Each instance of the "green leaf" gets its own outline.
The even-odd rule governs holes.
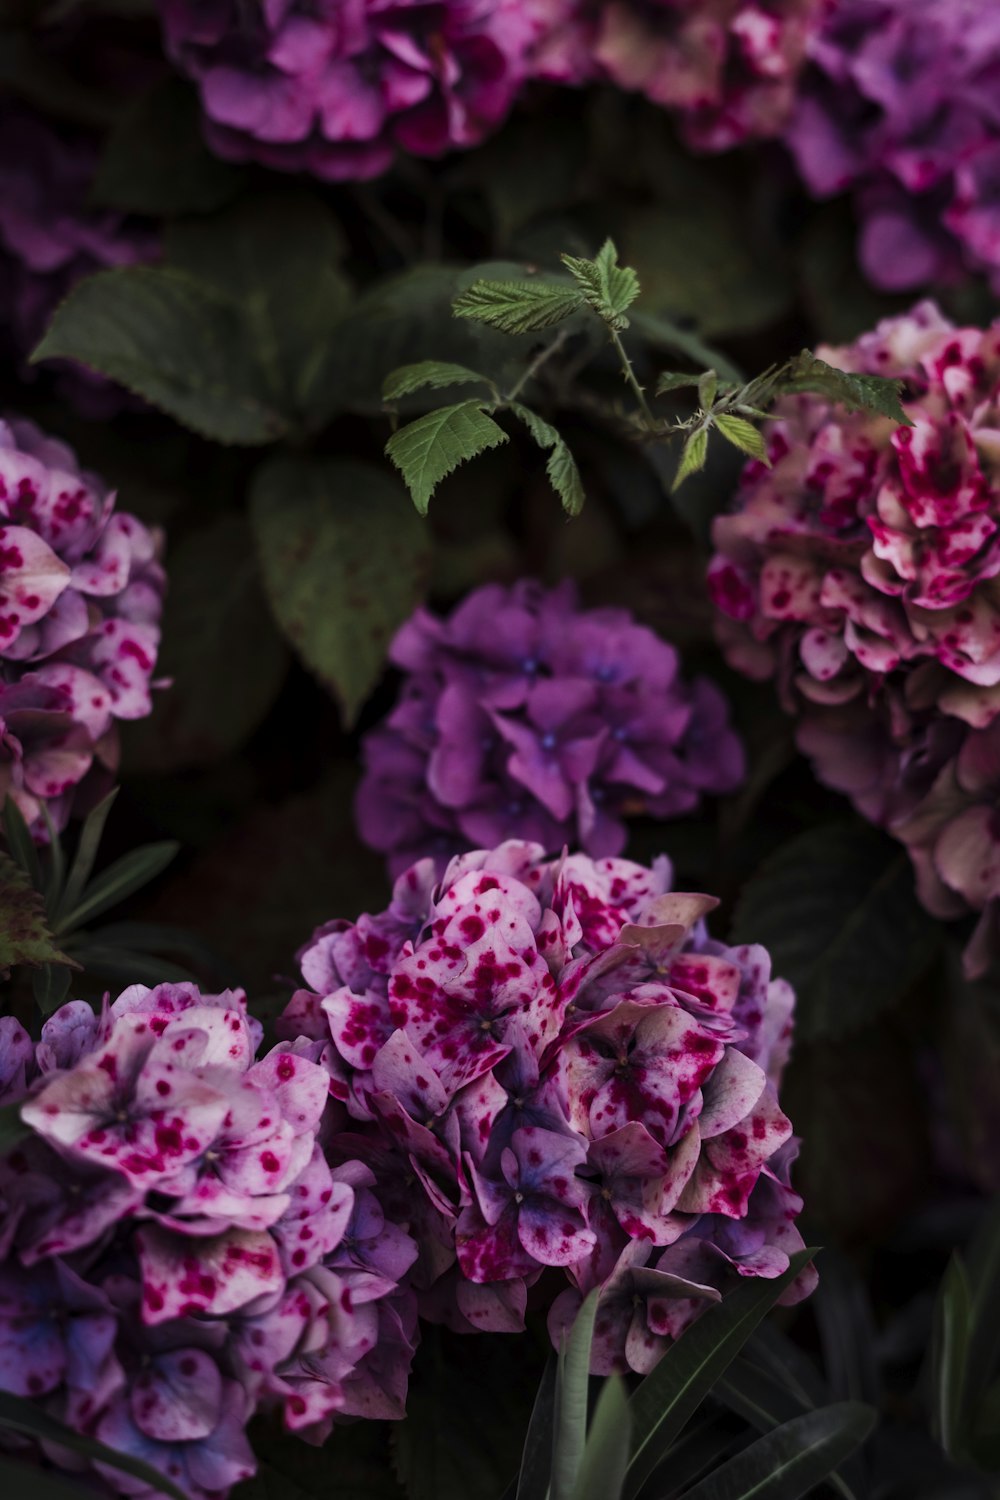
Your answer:
[[[71,964],[71,960],[60,950],[46,918],[43,897],[32,885],[28,875],[9,855],[0,852],[0,973],[7,974],[14,965],[41,966],[51,964]]]
[[[56,311],[45,335],[31,357],[34,363],[54,358],[75,360],[111,378],[199,434],[220,443],[254,445],[270,443],[288,431],[288,417],[277,408],[255,374],[255,359],[246,328],[232,304],[195,278],[169,268],[131,267],[98,273],[78,283]]]
[[[828,400],[842,404],[852,411],[865,411],[883,415],[902,425],[913,426],[901,404],[902,381],[873,375],[851,373],[837,369],[816,356],[810,350],[803,350],[783,375],[777,389],[786,392],[811,392],[825,396]]]
[[[699,402],[702,408],[706,411],[710,409],[715,400],[719,384],[717,372],[713,369],[708,369],[699,377],[697,385]]]
[[[174,841],[159,841],[133,850],[118,859],[103,871],[87,886],[74,906],[66,905],[66,914],[59,919],[58,930],[61,935],[73,932],[109,908],[119,904],[157,878],[176,858],[181,845]]]
[[[423,388],[440,388],[463,384],[491,384],[487,378],[461,365],[437,360],[426,360],[402,366],[385,378],[382,389],[383,399],[388,402],[397,400]]]
[[[280,691],[289,667],[289,654],[265,602],[252,532],[244,516],[230,513],[184,535],[170,553],[170,586],[166,602],[158,669],[173,682],[169,692],[156,696],[151,717],[126,728],[124,742],[127,767],[145,772],[170,771],[216,763],[239,749],[259,726]]]
[[[699,428],[689,436],[685,442],[673,481],[673,489],[677,489],[687,477],[703,468],[706,460],[708,443],[708,428]]]
[[[395,480],[379,468],[354,461],[281,457],[273,460],[255,475],[251,492],[251,519],[266,593],[280,627],[310,669],[337,695],[348,723],[352,721],[380,675],[391,638],[419,600],[429,555],[428,536]]]
[[[581,307],[583,299],[579,290],[565,283],[538,278],[524,281],[501,281],[479,280],[455,298],[451,308],[456,317],[477,320],[508,334],[519,334],[539,331],[564,321]]]
[[[663,372],[658,376],[655,393],[659,395],[678,389],[689,387],[699,387],[701,377],[695,373],[672,372]]]
[[[89,812],[80,831],[76,852],[67,877],[65,885],[53,910],[53,920],[57,923],[78,903],[93,870],[108,817],[120,790],[116,787]]]
[[[965,1371],[971,1327],[971,1295],[965,1269],[960,1258],[954,1255],[942,1280],[936,1307],[932,1355],[936,1401],[933,1416],[933,1429],[944,1450],[952,1457],[961,1457],[965,1435]]]
[[[600,1288],[595,1288],[582,1303],[572,1327],[559,1352],[556,1385],[552,1459],[551,1500],[570,1500],[575,1488],[585,1447],[592,1337],[600,1296]]]
[[[775,973],[789,980],[797,992],[796,1029],[801,1042],[839,1037],[864,1026],[899,999],[926,967],[940,940],[940,927],[930,922],[916,898],[909,859],[892,840],[874,830],[854,824],[822,826],[799,835],[780,848],[745,885],[735,910],[733,942],[759,941],[771,950]]]
[[[799,1500],[823,1481],[866,1440],[876,1424],[875,1410],[857,1402],[842,1402],[797,1417],[753,1443],[686,1493],[685,1500]]]
[[[585,500],[582,481],[574,458],[568,446],[556,429],[542,419],[531,409],[519,403],[513,403],[510,408],[528,428],[535,441],[541,448],[550,450],[546,471],[552,485],[562,502],[564,510],[571,516],[579,515]]]
[[[157,1470],[130,1455],[119,1453],[63,1424],[52,1417],[34,1402],[0,1391],[0,1426],[44,1442],[55,1444],[92,1461],[142,1480],[154,1493],[169,1496],[174,1500],[189,1500],[185,1493]]]
[[[555,1399],[557,1364],[556,1358],[552,1355],[547,1363],[536,1397],[524,1444],[514,1500],[547,1500],[552,1464],[552,1444],[555,1416]]]
[[[631,325],[635,334],[639,336],[652,348],[664,352],[679,353],[701,368],[714,368],[723,380],[738,386],[744,378],[740,368],[721,351],[704,341],[698,334],[680,326],[669,318],[636,308],[631,314]],[[697,376],[693,376],[692,383],[697,384]]]
[[[717,413],[714,418],[714,425],[723,437],[738,449],[770,467],[770,463],[765,442],[760,432],[751,422],[728,413]]]
[[[629,1403],[634,1436],[625,1489],[626,1500],[634,1498],[702,1401],[739,1353],[744,1344],[781,1295],[809,1263],[816,1251],[807,1248],[792,1257],[788,1270],[774,1280],[746,1281],[724,1300],[712,1306],[672,1345],[651,1373],[641,1383]]]
[[[0,1158],[4,1157],[32,1132],[21,1119],[19,1103],[0,1106]]]
[[[624,1380],[617,1374],[606,1380],[599,1396],[587,1438],[573,1500],[616,1500],[620,1496],[628,1461],[631,1431],[627,1391]]]
[[[65,1000],[69,989],[71,976],[69,968],[47,964],[36,970],[32,976],[32,992],[37,1005],[43,1017],[52,1014]],[[79,963],[72,955],[68,955],[72,960],[74,967],[80,967]]]
[[[94,1489],[87,1476],[83,1476],[80,1483],[55,1470],[45,1470],[36,1465],[20,1462],[0,1455],[0,1483],[14,1500],[21,1500],[30,1495],[31,1500],[94,1500]]]
[[[201,128],[201,111],[196,91],[176,78],[168,78],[130,104],[119,118],[108,139],[91,192],[94,202],[129,212],[159,217],[212,211],[235,196],[247,178],[245,170],[219,159],[207,150]]]
[[[561,259],[580,287],[586,301],[611,328],[619,331],[629,326],[625,311],[637,297],[640,289],[639,278],[633,269],[618,265],[618,253],[612,241],[608,238],[593,261],[564,254]]]
[[[19,866],[25,871],[34,889],[41,892],[45,889],[38,851],[21,811],[9,794],[4,802],[3,817],[3,830],[9,853]]]
[[[481,401],[469,400],[431,412],[401,428],[390,439],[384,450],[404,478],[419,514],[426,515],[430,499],[438,483],[462,463],[508,440],[507,434],[483,409]]]

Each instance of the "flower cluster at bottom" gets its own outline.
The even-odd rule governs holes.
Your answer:
[[[279,1035],[310,1039],[332,1082],[323,1144],[330,1164],[361,1160],[372,1168],[388,1213],[409,1228],[420,1249],[410,1275],[422,1316],[461,1331],[518,1331],[529,1306],[546,1311],[554,1340],[595,1285],[606,1288],[596,1324],[593,1370],[649,1370],[672,1339],[741,1277],[776,1277],[802,1243],[794,1222],[802,1203],[788,1182],[796,1145],[776,1093],[789,1047],[794,996],[786,982],[770,979],[770,956],[758,945],[731,948],[709,938],[703,919],[713,898],[669,891],[671,867],[573,855],[551,861],[538,845],[513,841],[455,858],[437,885],[431,859],[416,864],[398,879],[388,911],[321,928],[300,956],[305,982],[279,1023]],[[811,1268],[785,1294],[793,1302],[811,1289]]]
[[[368,1167],[348,1160],[331,1170],[316,1142],[329,1080],[303,1043],[282,1044],[255,1061],[261,1033],[240,991],[204,996],[192,985],[133,986],[100,1014],[73,1000],[50,1017],[36,1045],[13,1017],[0,1020],[0,1103],[17,1105],[30,1134],[0,1161],[0,1390],[34,1399],[64,1424],[155,1468],[195,1500],[216,1499],[255,1469],[245,1427],[256,1410],[280,1410],[288,1427],[315,1441],[326,1436],[335,1414],[399,1418],[415,1339],[415,1296],[399,1288],[418,1252],[406,1232],[385,1219]],[[144,1481],[96,1463],[88,1467],[116,1493],[153,1495]],[[86,1462],[48,1443],[37,1456],[64,1468]]]

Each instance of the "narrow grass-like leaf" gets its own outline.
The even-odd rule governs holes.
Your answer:
[[[606,1380],[599,1397],[588,1433],[573,1500],[618,1500],[628,1462],[631,1432],[627,1391],[623,1378],[613,1374]]]
[[[139,1479],[155,1493],[170,1496],[174,1500],[190,1500],[187,1495],[157,1470],[130,1455],[118,1453],[94,1439],[84,1435],[56,1420],[34,1402],[0,1391],[0,1426],[33,1438],[58,1445],[91,1460]]]
[[[550,1480],[552,1459],[552,1438],[554,1427],[557,1360],[553,1354],[547,1362],[538,1390],[524,1444],[514,1500],[546,1500]]]
[[[937,1302],[932,1347],[932,1365],[935,1381],[934,1431],[944,1450],[954,1457],[961,1452],[964,1422],[966,1362],[971,1328],[971,1296],[965,1266],[956,1254],[950,1262],[942,1281]]]
[[[991,1206],[965,1257],[971,1303],[970,1308],[970,1332],[966,1360],[965,1399],[970,1418],[998,1373],[997,1366],[1000,1359],[1000,1201]]]
[[[67,910],[57,929],[61,932],[74,931],[107,909],[116,905],[151,882],[170,865],[179,851],[181,845],[175,841],[158,841],[131,851],[113,863],[91,882],[73,908]]]
[[[41,864],[38,851],[24,818],[16,803],[8,796],[5,801],[3,812],[3,826],[7,847],[12,857],[26,872],[35,890],[41,892],[44,886]]]
[[[735,1361],[713,1389],[713,1395],[760,1432],[769,1433],[782,1424],[807,1412],[818,1410],[817,1405],[807,1396],[795,1394],[776,1377],[750,1359],[741,1358]],[[858,1485],[852,1484],[846,1474],[832,1473],[827,1482],[842,1500],[863,1500],[867,1493],[862,1472]]]
[[[92,809],[83,823],[79,836],[76,853],[69,870],[64,889],[54,909],[53,918],[57,924],[79,901],[93,869],[109,813],[120,790],[116,787]]]
[[[732,1363],[752,1333],[785,1290],[814,1257],[815,1251],[807,1248],[792,1257],[788,1270],[773,1280],[747,1281],[720,1303],[709,1308],[668,1351],[635,1392],[630,1403],[634,1437],[625,1490],[626,1500],[632,1500],[717,1380]]]
[[[600,1297],[600,1288],[595,1288],[583,1302],[568,1337],[560,1350],[556,1384],[550,1500],[571,1500],[581,1464],[586,1437],[590,1360],[593,1329]]]
[[[419,513],[425,515],[432,495],[439,482],[462,463],[507,441],[507,433],[483,410],[482,401],[469,400],[429,413],[399,429],[388,441],[385,452],[402,475]]]
[[[540,331],[564,321],[580,309],[583,303],[581,292],[575,287],[564,283],[537,279],[521,281],[477,281],[454,300],[452,309],[455,316],[479,321],[512,335]]]
[[[755,1442],[687,1492],[684,1500],[799,1500],[827,1478],[869,1436],[876,1423],[876,1411],[860,1403],[844,1401],[795,1418]]]
[[[68,993],[71,977],[70,969],[62,965],[46,964],[32,974],[32,992],[42,1016],[48,1016],[62,1004]],[[78,960],[72,959],[74,967],[79,967]]]
[[[488,378],[459,364],[433,360],[426,360],[402,366],[389,374],[383,382],[382,395],[385,401],[393,401],[425,388],[442,388],[455,385],[476,384],[492,385]]]

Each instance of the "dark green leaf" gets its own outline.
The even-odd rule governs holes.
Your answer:
[[[628,1461],[631,1433],[631,1426],[626,1385],[621,1376],[613,1375],[606,1380],[599,1396],[587,1437],[573,1500],[616,1500],[620,1496]]]
[[[677,389],[689,387],[693,388],[699,386],[700,376],[694,373],[672,372],[662,372],[658,377],[655,391],[657,395],[664,394]]]
[[[214,156],[206,147],[201,128],[201,111],[196,91],[172,76],[129,105],[111,132],[95,178],[92,194],[95,201],[121,210],[158,217],[211,211],[237,195],[246,177],[245,171]]]
[[[269,463],[254,478],[251,497],[251,519],[267,596],[281,628],[311,670],[336,693],[350,722],[380,676],[391,637],[419,600],[428,554],[428,536],[394,479],[374,466],[348,461],[280,457]]]
[[[456,298],[452,304],[455,317],[473,319],[509,334],[519,334],[539,331],[564,321],[580,308],[583,299],[579,290],[568,284],[539,278],[525,281],[499,281],[479,280]]]
[[[934,1431],[943,1448],[953,1457],[961,1456],[965,1435],[965,1375],[971,1324],[971,1297],[966,1270],[957,1254],[950,1263],[941,1284],[936,1308],[932,1359],[935,1381]]]
[[[0,1106],[0,1158],[4,1157],[31,1133],[28,1126],[21,1120],[19,1104],[7,1104]]]
[[[841,1036],[867,1024],[899,999],[924,970],[940,941],[940,927],[930,922],[916,898],[910,861],[894,842],[874,830],[858,825],[827,825],[796,836],[765,863],[744,888],[736,908],[733,942],[759,941],[771,950],[775,973],[789,980],[797,992],[796,1029],[801,1041]]]
[[[3,828],[8,850],[15,862],[25,871],[34,889],[41,892],[45,889],[38,851],[24,818],[16,803],[9,795],[5,801],[3,812]]]
[[[191,276],[169,268],[131,267],[98,273],[78,283],[57,310],[47,331],[31,360],[74,359],[115,380],[194,431],[220,443],[255,445],[271,442],[287,431],[289,422],[260,383],[248,331],[234,307],[219,294]]]
[[[175,770],[217,762],[241,747],[257,728],[280,691],[289,667],[289,653],[276,629],[263,594],[253,537],[245,517],[230,513],[184,536],[170,552],[170,588],[167,596],[158,669],[173,681],[170,691],[156,697],[152,716],[125,731],[126,764],[144,772]]]
[[[57,924],[77,904],[91,875],[109,814],[119,793],[117,786],[89,812],[81,828],[76,851],[62,892],[54,908],[53,919]]]
[[[525,1440],[516,1490],[515,1500],[546,1500],[550,1481],[552,1462],[552,1447],[555,1417],[555,1395],[557,1362],[553,1355],[547,1363],[537,1394]]]
[[[55,1470],[47,1470],[3,1456],[0,1460],[0,1485],[6,1488],[11,1500],[25,1500],[29,1496],[34,1500],[94,1500],[94,1490],[86,1475],[77,1481]]]
[[[582,1303],[570,1332],[559,1351],[555,1398],[555,1417],[553,1433],[551,1500],[570,1500],[575,1488],[582,1460],[586,1436],[591,1346],[595,1319],[600,1298],[600,1288],[595,1288]]]
[[[901,404],[902,380],[847,372],[831,366],[808,350],[803,350],[780,381],[778,390],[790,392],[814,392],[845,406],[850,410],[865,411],[883,415],[908,427],[912,424]]]
[[[71,975],[68,967],[46,964],[32,974],[32,992],[40,1012],[45,1016],[50,1015],[65,1001],[69,990]],[[75,967],[79,967],[79,962],[74,955],[66,955],[72,959]]]
[[[582,481],[574,458],[568,446],[557,430],[537,415],[533,410],[518,403],[513,403],[510,409],[525,423],[536,443],[541,447],[550,451],[546,472],[567,513],[572,516],[579,515],[585,500]]]
[[[687,477],[703,468],[706,460],[708,444],[708,430],[700,427],[686,439],[673,481],[673,489],[678,488]]]
[[[58,946],[47,922],[42,895],[32,886],[29,876],[9,855],[0,852],[0,972],[7,973],[15,965],[22,964],[36,967],[49,964],[66,964],[70,962]]]
[[[775,1280],[745,1282],[720,1303],[712,1306],[672,1345],[651,1373],[642,1382],[630,1401],[634,1438],[625,1491],[626,1500],[632,1500],[717,1380],[724,1373],[753,1332],[784,1291],[808,1264],[815,1252],[807,1248],[792,1257],[788,1270]]]
[[[132,984],[144,984],[152,986],[163,983],[175,983],[193,981],[196,977],[190,969],[154,954],[138,952],[132,949],[112,947],[90,939],[89,935],[85,934],[68,944],[73,957],[78,960],[88,978],[120,989]]]
[[[390,438],[385,451],[404,478],[419,514],[426,515],[430,499],[438,483],[462,463],[507,441],[507,433],[483,410],[481,401],[469,400],[431,412],[401,428]]]
[[[758,429],[749,421],[728,413],[717,413],[714,418],[714,425],[722,436],[741,451],[769,466],[770,464],[764,439]]]
[[[686,1493],[685,1500],[799,1500],[830,1475],[838,1465],[864,1442],[875,1426],[876,1414],[872,1408],[855,1402],[842,1402],[796,1418],[761,1438]]]
[[[156,1493],[170,1496],[174,1500],[189,1500],[185,1493],[155,1469],[130,1455],[121,1454],[63,1424],[52,1417],[34,1402],[0,1391],[0,1426],[43,1441],[56,1444],[72,1452],[119,1472],[128,1474],[141,1480]]]
[[[383,399],[388,402],[397,400],[423,388],[429,387],[437,389],[455,385],[470,384],[490,384],[486,377],[455,363],[433,360],[426,360],[402,366],[385,378],[382,389]]]
[[[59,933],[69,933],[81,927],[106,910],[124,901],[131,895],[149,884],[171,864],[179,851],[180,845],[173,841],[160,841],[133,850],[115,861],[89,884],[73,908],[68,907],[58,926]]]

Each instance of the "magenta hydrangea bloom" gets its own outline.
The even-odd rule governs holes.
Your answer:
[[[428,157],[477,144],[502,122],[525,75],[525,55],[538,30],[529,8],[515,0],[252,0],[159,0],[167,48],[176,65],[199,85],[209,145],[223,157],[257,161],[281,170],[306,171],[328,180],[371,178],[387,170],[398,151]]]
[[[150,259],[157,253],[157,241],[153,231],[111,210],[94,208],[88,200],[101,150],[98,143],[79,133],[64,134],[35,114],[7,105],[0,114],[0,308],[17,357],[25,360],[44,333],[52,313],[76,282],[95,272]],[[85,415],[103,417],[121,407],[123,396],[106,381],[79,366],[62,365],[60,388]]]
[[[809,43],[810,62],[801,79],[799,103],[785,135],[808,189],[819,198],[852,189],[860,222],[859,257],[869,279],[879,287],[894,291],[951,278],[969,268],[988,273],[995,289],[1000,288],[1000,218],[996,189],[1000,167],[1000,126],[995,103],[995,74],[1000,61],[1000,13],[976,0],[833,0],[824,27]]]
[[[528,1300],[547,1310],[554,1339],[590,1289],[604,1287],[593,1369],[647,1371],[671,1338],[743,1276],[779,1276],[802,1243],[794,1224],[801,1205],[787,1178],[796,1145],[776,1093],[790,1044],[794,998],[761,947],[730,948],[709,938],[703,917],[716,904],[711,897],[670,892],[670,864],[663,858],[651,869],[619,859],[548,858],[540,845],[512,841],[454,858],[439,884],[429,859],[401,874],[386,912],[322,928],[300,956],[306,982],[278,1024],[279,1035],[308,1036],[331,1081],[323,1147],[333,1167],[357,1158],[371,1166],[386,1207],[421,1245],[411,1276],[422,1316],[461,1331],[522,1329]],[[785,1297],[794,1302],[812,1287],[808,1270]]]
[[[862,813],[903,839],[913,856],[923,900],[940,917],[974,909],[985,914],[968,960],[979,971],[996,951],[994,905],[1000,894],[1000,831],[995,826],[995,793],[1000,783],[994,726],[1000,713],[1000,437],[1000,329],[954,328],[926,301],[906,315],[887,320],[851,347],[822,353],[842,369],[902,378],[909,428],[870,414],[849,414],[809,395],[784,399],[766,436],[773,468],[748,464],[733,513],[716,519],[708,587],[720,611],[719,637],[732,664],[754,678],[775,677],[783,704],[798,716],[797,739],[825,783],[848,794]]]
[[[730,791],[740,782],[744,767],[742,746],[729,725],[725,699],[706,679],[683,680],[676,651],[622,609],[581,610],[571,583],[548,591],[524,580],[510,587],[490,584],[471,593],[446,620],[420,609],[398,633],[390,649],[390,660],[408,674],[396,709],[363,741],[366,772],[356,801],[359,826],[364,841],[387,854],[394,875],[422,855],[435,854],[442,870],[450,855],[478,845],[494,845],[511,834],[539,842],[552,854],[568,843],[599,857],[620,854],[627,838],[623,819],[632,812],[668,817],[693,810],[703,794]]]
[[[330,1169],[316,1138],[328,1104],[329,1076],[308,1039],[292,1040],[259,1057],[260,1027],[248,1014],[243,992],[203,995],[191,984],[127,989],[98,1015],[81,1002],[69,1002],[48,1019],[37,1046],[11,1017],[0,1022],[0,1102],[17,1105],[31,1134],[0,1162],[0,1389],[36,1399],[68,1425],[160,1470],[195,1500],[218,1500],[255,1469],[245,1429],[255,1411],[280,1411],[288,1427],[317,1442],[327,1434],[336,1415],[400,1417],[416,1338],[416,1298],[405,1284],[418,1247],[383,1211],[371,1170],[355,1161]],[[97,1464],[113,1493],[152,1495],[148,1485]]]
[[[809,40],[818,30],[825,0],[535,0],[548,25],[533,54],[533,71],[542,78],[574,84],[603,80],[642,93],[654,103],[677,112],[686,140],[699,150],[726,150],[749,139],[774,136],[785,126],[793,106],[797,81]]]
[[[43,806],[57,828],[65,825],[82,783],[114,768],[117,760],[117,721],[147,716],[160,634],[159,623],[166,578],[159,561],[162,540],[132,515],[115,510],[115,496],[96,475],[82,471],[71,449],[23,419],[0,420],[0,800],[10,794],[38,838],[46,836]]]

